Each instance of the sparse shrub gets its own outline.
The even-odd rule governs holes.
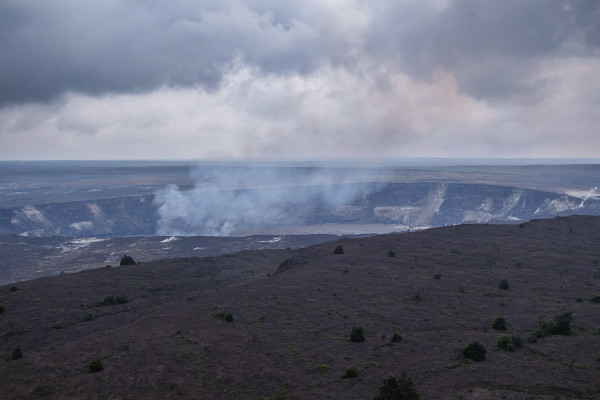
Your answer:
[[[102,371],[104,369],[101,360],[98,358],[94,358],[90,363],[88,367],[90,373],[94,373]]]
[[[329,363],[324,363],[326,364],[321,364],[316,367],[317,371],[321,372],[325,372],[329,370],[331,368],[331,364]]]
[[[361,325],[357,327],[353,327],[350,336],[350,341],[353,342],[364,342],[365,340],[364,331]]]
[[[537,342],[537,337],[535,335],[531,334],[532,335],[529,335],[527,339],[528,343],[533,344]]]
[[[132,257],[126,254],[125,254],[120,261],[120,266],[129,265],[135,265],[136,263]]]
[[[354,366],[350,366],[346,368],[343,378],[349,379],[358,377],[359,376],[358,369]]]
[[[117,296],[111,295],[107,297],[102,301],[96,304],[99,306],[108,306],[119,305],[127,303],[127,299],[126,298],[122,296]]]
[[[221,312],[214,315],[214,318],[224,321],[229,322],[233,322],[233,314],[230,312]]]
[[[10,292],[15,292],[19,290],[19,289],[16,285],[12,285],[10,288]]]
[[[439,274],[434,275],[434,278],[438,280],[442,277],[442,273],[437,273]]]
[[[595,295],[591,298],[591,302],[596,303],[600,303],[600,295]]]
[[[505,331],[507,328],[506,322],[505,318],[501,317],[496,317],[492,325],[493,329],[498,330]]]
[[[545,320],[538,323],[538,324],[530,336],[537,339],[546,337],[552,335],[556,334],[561,335],[569,335],[571,331],[572,312],[565,312],[554,317],[553,322]],[[529,343],[535,343],[534,341]]]
[[[540,321],[534,330],[531,335],[537,339],[546,337],[551,335],[554,328],[552,322],[550,321],[544,320],[546,321]]]
[[[476,341],[473,341],[462,349],[462,355],[466,358],[475,361],[480,361],[484,360],[487,352],[483,345]]]
[[[503,290],[508,290],[509,286],[507,279],[502,279],[499,283],[498,287]]]
[[[396,253],[394,251],[390,250],[389,250],[387,254],[388,257],[395,257]]]
[[[515,336],[503,336],[498,339],[498,346],[503,349],[509,351],[513,351],[520,347],[522,345],[522,341],[519,337]]]
[[[461,254],[460,250],[456,249],[451,249],[450,252],[452,254]]]
[[[84,321],[91,321],[95,320],[95,318],[93,314],[89,313],[84,317]]]
[[[420,396],[411,379],[407,377],[406,372],[402,372],[400,376],[391,376],[383,380],[383,385],[379,388],[379,393],[373,400],[420,400]]]
[[[1,303],[0,305],[0,314],[3,314],[5,310],[3,305]]]
[[[578,302],[583,302],[583,299],[581,297],[577,297],[576,300]]]
[[[21,347],[16,347],[13,351],[11,356],[11,360],[15,360],[23,358],[23,353]]]
[[[342,245],[338,245],[334,250],[333,254],[342,254],[344,253],[344,249]]]
[[[392,344],[393,343],[396,343],[402,341],[402,335],[398,333],[394,333],[394,334],[391,339]]]

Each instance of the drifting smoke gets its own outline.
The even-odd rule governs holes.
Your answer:
[[[175,185],[170,185],[156,193],[154,201],[158,206],[158,221],[157,230],[159,235],[199,235],[226,236],[241,230],[246,230],[264,227],[309,223],[318,215],[331,212],[340,207],[357,201],[383,185],[374,178],[374,174],[364,171],[336,168],[278,167],[254,166],[210,166],[193,169],[192,173],[195,183],[191,190],[183,190]]]

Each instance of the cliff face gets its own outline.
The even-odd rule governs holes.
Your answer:
[[[262,229],[270,223],[274,226],[279,221],[297,226],[334,223],[339,224],[390,224],[390,231],[468,223],[497,222],[510,222],[570,214],[600,215],[600,200],[595,197],[578,197],[546,191],[541,191],[505,186],[476,184],[423,182],[425,183],[388,183],[366,189],[359,185],[329,185],[327,192],[343,191],[351,194],[336,202],[319,196],[310,197],[312,204],[303,204],[301,208],[294,201],[277,203],[277,213],[272,220],[267,218],[257,219],[253,222],[241,221],[239,215],[222,215],[217,224],[230,224],[239,230]],[[146,195],[46,204],[36,204],[4,209],[0,209],[0,234],[16,234],[34,236],[110,236],[155,235],[159,221],[163,227],[160,233],[165,235],[178,234],[194,235],[215,233],[205,231],[202,219],[190,225],[189,221],[197,212],[210,216],[214,213],[209,207],[218,207],[218,199],[209,204],[198,201],[198,205],[189,208],[187,217],[171,220],[169,215],[159,215],[159,206],[152,195]],[[242,196],[254,196],[257,200],[265,196],[260,189],[239,191],[220,191],[222,197],[238,199]],[[306,193],[315,187],[294,187],[288,194],[292,199],[295,193]],[[253,213],[272,212],[261,208],[261,202],[256,200]],[[309,229],[302,233],[319,233],[316,227],[313,232]],[[373,232],[366,226],[363,232]]]

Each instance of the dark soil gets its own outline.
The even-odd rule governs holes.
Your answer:
[[[0,300],[5,310],[0,320],[0,388],[0,399],[58,398],[91,399],[373,399],[384,378],[406,371],[424,399],[600,399],[600,305],[589,300],[600,293],[600,217],[576,216],[533,221],[522,225],[466,225],[326,243],[300,250],[247,251],[214,258],[173,259],[128,266],[98,269],[34,280],[0,287]],[[540,321],[568,311],[573,313],[571,336],[552,335],[529,344],[526,339]],[[482,344],[487,351],[484,362],[462,359],[461,349],[474,340]],[[496,343],[502,335],[520,336],[524,344],[514,351],[501,350]],[[365,342],[355,343],[348,339],[354,326],[364,328]],[[507,331],[493,330],[492,323],[498,315],[506,319]],[[357,378],[342,379],[348,366],[357,367]],[[99,359],[103,370],[90,373],[90,363]],[[11,361],[11,353],[20,346],[23,357]],[[502,278],[510,284],[507,291],[497,287]],[[332,253],[337,244],[343,245],[344,254]],[[390,342],[395,333],[402,335],[402,341]],[[232,314],[232,322],[214,316]]]

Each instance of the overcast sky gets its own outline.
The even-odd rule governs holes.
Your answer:
[[[600,0],[375,0],[371,1],[333,0],[114,0],[92,1],[56,0],[0,0],[0,159],[82,159],[235,158],[290,159],[406,157],[598,157],[600,153]]]

